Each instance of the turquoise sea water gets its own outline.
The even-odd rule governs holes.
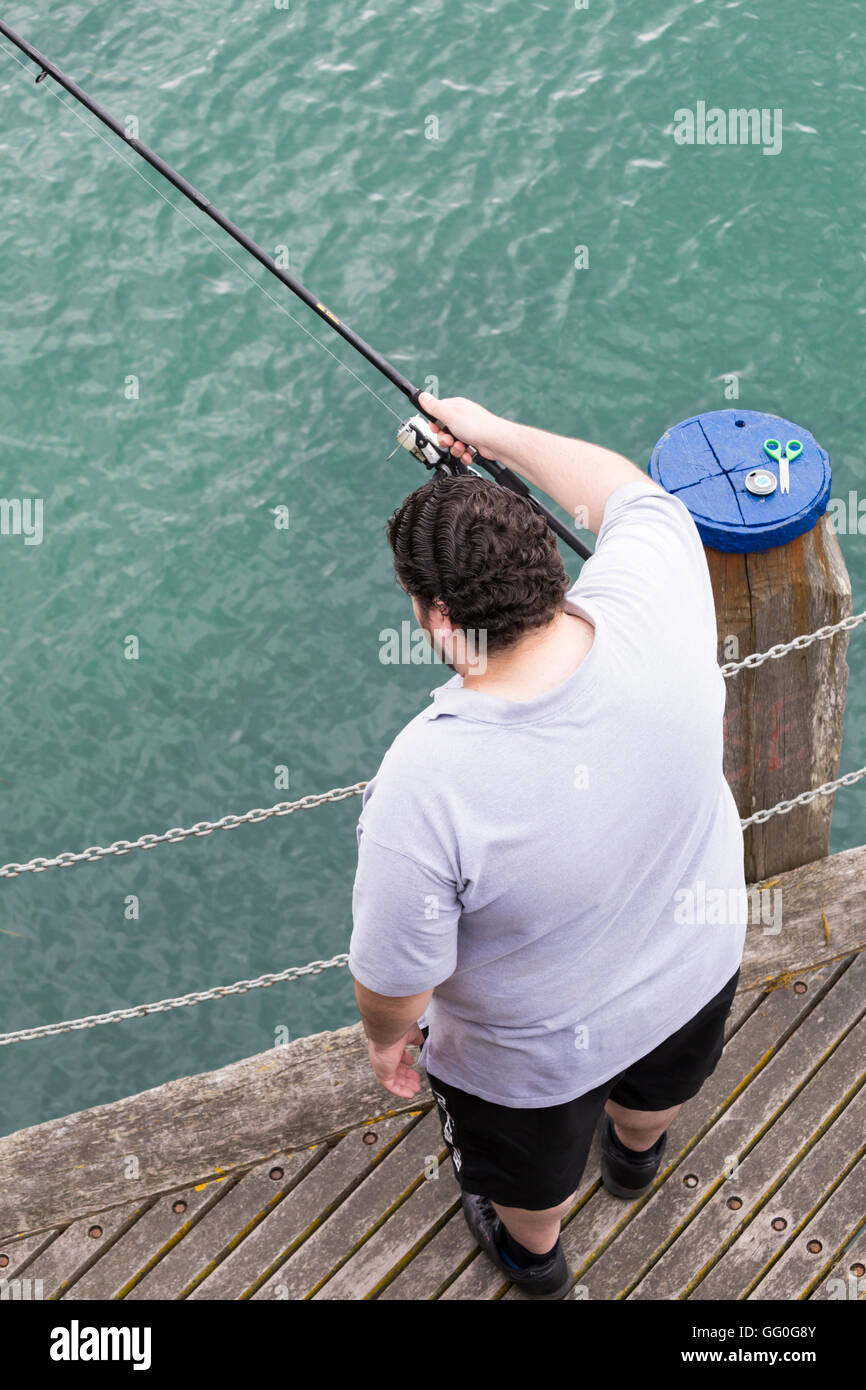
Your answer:
[[[652,0],[437,3],[185,3],[64,3],[22,3],[3,16],[165,157],[266,248],[288,247],[290,269],[409,376],[527,422],[610,445],[643,465],[666,427],[697,411],[726,408],[725,376],[739,373],[739,404],[801,421],[831,453],[835,497],[866,496],[861,421],[864,76],[859,58],[866,6]],[[0,862],[54,854],[238,812],[371,777],[388,743],[450,671],[379,662],[379,631],[411,616],[394,581],[382,523],[423,474],[407,454],[386,461],[406,401],[192,207],[175,213],[138,172],[179,205],[182,199],[93,121],[64,98],[0,39],[0,442],[5,497],[44,499],[42,544],[1,536],[0,688],[3,702]],[[327,957],[347,949],[358,799],[261,825],[0,885],[0,1030],[6,1031],[162,998]],[[320,976],[179,1012],[1,1049],[3,1131],[119,1097],[356,1018],[349,972],[331,969]],[[674,111],[697,105],[782,109],[782,148],[675,145]],[[866,636],[853,634],[843,769],[866,762]],[[832,849],[866,842],[866,801],[858,786],[837,797]],[[866,539],[840,535],[858,609],[866,606]],[[278,308],[284,307],[383,399],[378,400]],[[275,529],[273,508],[289,508],[289,529]],[[575,246],[588,247],[589,269],[575,269]],[[127,637],[139,639],[138,660],[124,659]]]

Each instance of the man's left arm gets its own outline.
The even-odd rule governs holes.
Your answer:
[[[419,859],[381,844],[366,832],[359,835],[359,857],[353,892],[353,929],[349,951],[349,968],[375,1074],[386,1090],[408,1099],[420,1090],[421,1081],[407,1048],[424,1043],[418,1022],[430,1004],[435,988],[449,978],[456,968],[458,926],[462,909],[453,882],[448,881]],[[395,813],[393,824],[401,824]]]
[[[355,980],[354,985],[356,1001],[367,1040],[371,1065],[381,1085],[396,1095],[410,1098],[420,1090],[421,1081],[413,1066],[413,1059],[407,1048],[423,1044],[423,1036],[417,1023],[432,999],[432,988],[420,994],[392,997],[376,993]]]

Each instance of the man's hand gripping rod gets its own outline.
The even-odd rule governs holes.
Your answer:
[[[456,476],[469,473],[478,473],[478,469],[464,464],[438,443],[434,426],[427,415],[418,413],[402,423],[397,434],[398,446],[402,446],[429,469],[440,476]],[[584,558],[589,558],[593,553],[555,514],[535,498],[524,481],[498,461],[488,459],[471,446],[468,446],[475,462],[499,484],[527,499],[535,511],[544,516],[551,529],[572,549]]]

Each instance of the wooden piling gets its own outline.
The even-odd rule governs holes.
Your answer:
[[[836,778],[839,772],[848,669],[846,657],[849,636],[843,632],[777,659],[727,678],[724,769],[742,818]],[[743,555],[705,548],[716,602],[720,662],[739,659],[844,619],[852,612],[851,586],[840,547],[826,515],[812,530],[777,548]],[[753,882],[828,855],[834,793],[745,829],[746,880]]]
[[[669,429],[655,447],[650,466],[651,475],[689,508],[704,543],[715,598],[720,663],[735,662],[838,622],[851,614],[851,586],[838,541],[826,515],[831,479],[829,457],[809,432],[797,424],[762,412],[731,409],[697,415]],[[836,778],[839,772],[847,679],[847,632],[728,676],[723,767],[743,820]],[[745,830],[745,870],[751,883],[827,856],[834,797],[831,793]],[[792,450],[787,491],[776,454],[779,444],[787,457],[790,441],[801,441],[802,451]]]

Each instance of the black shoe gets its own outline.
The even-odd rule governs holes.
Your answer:
[[[462,1205],[468,1227],[481,1249],[507,1277],[512,1283],[529,1297],[549,1300],[562,1299],[573,1288],[573,1277],[568,1268],[560,1238],[548,1260],[542,1265],[519,1269],[506,1262],[500,1251],[497,1238],[501,1238],[502,1222],[488,1198],[466,1193],[462,1193]]]
[[[666,1145],[667,1131],[662,1134],[657,1142],[646,1154],[636,1155],[624,1149],[613,1130],[610,1116],[606,1114],[601,1137],[602,1181],[605,1188],[614,1195],[633,1200],[643,1195],[650,1189],[657,1174]]]

